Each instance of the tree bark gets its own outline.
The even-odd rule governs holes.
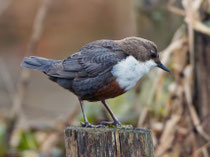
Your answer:
[[[206,133],[210,135],[210,85],[210,36],[197,32],[195,32],[195,44],[194,42],[195,47],[194,64],[195,62],[194,77],[194,104],[196,108],[203,127]],[[198,136],[198,142],[199,146],[201,146],[207,142],[205,139],[203,139],[199,134]]]
[[[90,128],[76,127],[72,126],[65,129],[66,156],[69,157],[154,157],[154,151],[152,139],[152,135],[150,130],[143,129],[119,128]]]

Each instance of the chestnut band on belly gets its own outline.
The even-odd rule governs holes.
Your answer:
[[[103,86],[93,94],[93,99],[100,100],[104,100],[106,99],[115,97],[120,95],[124,93],[125,93],[124,89],[120,88],[120,87],[117,81],[115,79],[108,84]]]

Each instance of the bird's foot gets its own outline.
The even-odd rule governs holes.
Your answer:
[[[81,122],[81,126],[84,127],[93,128],[95,126],[93,125],[88,122],[84,122],[86,123]]]
[[[88,122],[83,123],[82,121],[81,123],[82,128],[83,127],[92,128],[104,128],[106,126],[104,125],[100,125],[102,124],[98,125],[93,125]]]
[[[123,125],[118,121],[116,121],[110,122],[103,121],[99,123],[105,126],[114,127],[112,126],[117,127]]]

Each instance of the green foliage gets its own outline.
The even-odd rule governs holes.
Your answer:
[[[5,124],[0,122],[0,156],[4,156],[7,152],[8,147],[7,146],[5,142],[6,127],[6,125]]]
[[[22,131],[19,136],[20,136],[20,140],[17,148],[19,148],[17,149],[21,151],[26,150],[38,150],[38,143],[35,137],[33,132],[31,131]]]
[[[158,11],[155,11],[151,13],[153,19],[157,22],[161,21],[163,18],[162,12]]]

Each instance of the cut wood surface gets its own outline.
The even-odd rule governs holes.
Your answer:
[[[152,139],[152,135],[151,130],[135,128],[122,128],[124,127],[116,128],[87,128],[72,126],[65,129],[66,156],[69,157],[154,157],[154,149]]]

